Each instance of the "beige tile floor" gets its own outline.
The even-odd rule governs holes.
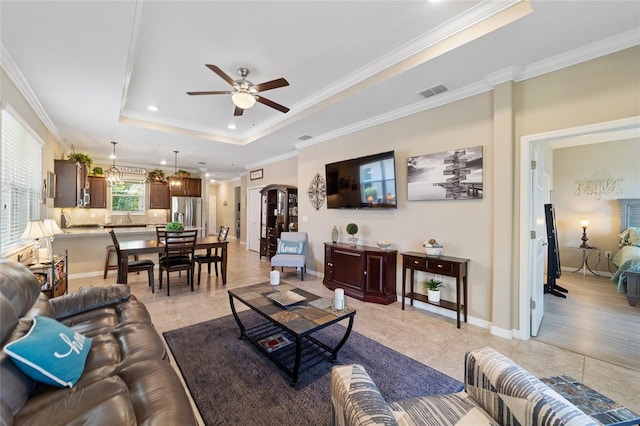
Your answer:
[[[546,377],[562,374],[569,375],[640,414],[640,372],[624,368],[534,340],[509,340],[491,335],[488,330],[464,323],[461,329],[456,328],[455,320],[408,306],[403,312],[399,302],[388,306],[366,303],[348,297],[349,306],[358,309],[354,329],[360,333],[459,380],[463,381],[463,362],[465,351],[488,345],[503,353],[537,377]],[[147,305],[155,325],[159,332],[171,330],[231,314],[226,289],[269,280],[270,265],[268,259],[259,257],[257,253],[246,250],[246,246],[233,240],[229,244],[229,260],[227,285],[223,287],[221,278],[216,278],[214,273],[208,277],[204,267],[201,285],[192,292],[186,284],[172,285],[170,298],[166,294],[166,286],[152,294],[147,284],[146,274],[129,274],[133,294]],[[290,268],[283,274],[282,279],[317,294],[330,297],[333,293],[323,286],[321,278],[308,273],[302,283],[297,272]],[[69,291],[73,291],[85,286],[99,286],[115,283],[115,271],[111,271],[106,280],[101,277],[70,279]],[[184,284],[185,277],[184,273],[180,280]]]

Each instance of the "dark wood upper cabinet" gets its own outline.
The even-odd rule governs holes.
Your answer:
[[[198,178],[183,178],[182,187],[178,189],[170,189],[170,195],[173,196],[198,197],[201,197],[202,189],[202,180]]]
[[[90,176],[88,177],[89,185],[89,192],[90,198],[88,207],[93,208],[107,208],[107,189],[106,180],[104,177]]]
[[[168,184],[163,182],[150,182],[150,186],[149,209],[170,209],[170,197],[171,197]]]
[[[54,168],[56,180],[56,195],[54,199],[54,207],[62,208],[69,207],[88,207],[88,198],[84,195],[89,195],[88,170],[86,164],[68,160],[54,160]]]

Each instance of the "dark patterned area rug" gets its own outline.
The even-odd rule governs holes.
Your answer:
[[[206,425],[329,425],[331,417],[330,398],[330,380],[331,362],[323,362],[301,373],[296,387],[289,386],[288,376],[248,341],[239,340],[239,328],[232,315],[163,333]],[[380,389],[387,401],[396,401],[415,396],[453,393],[462,389],[462,383],[450,377],[378,343],[356,332],[352,332],[348,340],[339,353],[336,364],[346,364],[357,363],[363,365]],[[337,342],[344,335],[344,326],[334,325],[313,335],[324,341]],[[240,313],[245,324],[258,320],[257,314],[248,311]]]

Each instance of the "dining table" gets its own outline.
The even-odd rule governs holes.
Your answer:
[[[165,246],[163,242],[155,240],[132,240],[120,242],[120,257],[118,260],[118,283],[127,284],[128,280],[128,270],[129,256],[133,255],[144,254],[161,253],[165,251]],[[208,236],[204,237],[197,237],[194,249],[198,250],[207,249],[207,256],[211,256],[211,249],[220,249],[222,258],[221,267],[221,272],[223,285],[226,284],[227,273],[228,241],[219,241],[218,236]]]

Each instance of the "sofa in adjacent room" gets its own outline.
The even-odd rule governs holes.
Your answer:
[[[332,425],[337,426],[376,425],[480,425],[557,425],[578,426],[598,424],[556,392],[505,356],[489,347],[467,352],[465,359],[464,391],[453,394],[417,397],[390,403],[386,402],[375,384],[362,366],[356,364],[335,366],[332,370],[331,385]]]
[[[50,299],[40,291],[40,284],[27,267],[20,263],[0,258],[0,327],[3,350],[0,354],[0,417],[2,425],[60,425],[79,424],[106,425],[197,424],[191,404],[178,375],[168,361],[168,353],[163,340],[154,327],[146,307],[131,294],[128,285],[116,285],[84,288],[74,293]],[[34,345],[32,339],[48,338],[46,332],[51,330],[56,346],[61,340],[65,348],[53,350],[39,339]],[[68,355],[81,356],[84,351],[83,361],[71,363],[59,372],[57,361]],[[76,378],[63,377],[79,367]],[[50,357],[54,366],[46,365]]]

